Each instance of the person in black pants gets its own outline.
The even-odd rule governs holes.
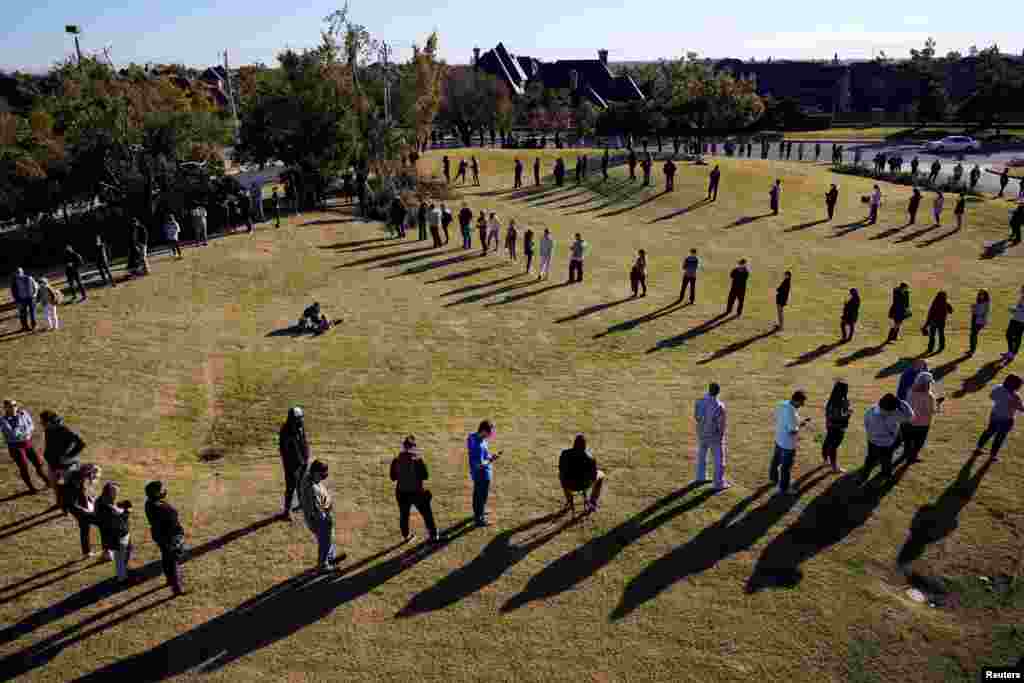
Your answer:
[[[49,410],[45,410],[39,415],[46,435],[43,458],[49,466],[50,474],[49,479],[54,489],[56,499],[54,509],[63,511],[66,515],[70,511],[66,493],[66,487],[59,483],[68,474],[80,467],[80,456],[86,445],[79,435],[68,428],[61,417]]]
[[[161,564],[168,583],[175,595],[184,594],[178,563],[184,553],[184,531],[180,523],[178,512],[166,500],[167,493],[164,484],[158,480],[147,484],[145,488],[147,499],[145,510],[152,537],[161,552]]]
[[[432,493],[423,487],[423,482],[427,480],[429,475],[425,464],[417,448],[415,437],[411,435],[404,439],[401,452],[392,460],[390,467],[390,480],[396,482],[396,498],[399,508],[401,533],[406,542],[413,540],[416,536],[409,531],[410,509],[414,506],[423,518],[431,543],[440,541],[431,507]]]
[[[851,416],[851,408],[848,396],[848,384],[840,379],[835,384],[825,407],[826,425],[826,435],[822,447],[822,457],[825,464],[830,465],[833,472],[837,474],[845,471],[838,466],[837,460],[838,450],[844,439],[848,428]]]
[[[109,250],[101,234],[97,234],[96,239],[96,259],[97,269],[103,281],[112,287],[116,286],[110,268],[110,261]]]
[[[418,234],[418,241],[427,240],[427,216],[428,208],[426,202],[422,200],[417,212]]]
[[[522,187],[522,181],[523,165],[520,159],[516,158],[514,165],[514,188],[518,189]]]
[[[1024,203],[1020,203],[1015,209],[1010,219],[1010,239],[1013,244],[1018,244],[1022,241],[1021,237],[1022,229],[1024,226]]]
[[[70,471],[65,476],[64,490],[63,497],[66,511],[75,519],[78,524],[80,535],[80,542],[83,559],[95,556],[91,548],[90,529],[96,522],[94,514],[95,495],[93,497],[91,488],[99,477],[100,473],[99,468],[94,465],[87,464]]]
[[[536,157],[533,166],[533,173],[535,186],[539,186],[541,184],[540,173],[541,165],[540,158]]]
[[[835,209],[839,194],[836,184],[831,184],[830,188],[825,195],[825,198],[828,220],[833,220]]]
[[[859,292],[855,287],[849,290],[850,297],[844,304],[841,317],[841,341],[844,343],[852,341],[859,316],[860,302]]]
[[[788,304],[791,288],[791,281],[792,275],[790,271],[786,271],[783,280],[777,288],[776,293],[776,301],[778,317],[777,329],[781,332],[784,328],[784,309]]]
[[[68,286],[69,286],[73,296],[77,285],[82,302],[88,298],[81,277],[80,270],[84,263],[83,257],[75,251],[71,245],[67,244],[64,251],[65,271]]]
[[[721,174],[719,166],[717,164],[710,173],[709,180],[709,185],[707,199],[713,201],[717,200],[718,190]]]
[[[746,259],[741,259],[736,267],[731,271],[730,276],[732,283],[728,295],[726,315],[731,314],[734,304],[738,304],[736,316],[738,317],[742,315],[747,285],[750,273]]]
[[[471,225],[473,217],[472,210],[464,203],[458,214],[458,219],[460,224],[460,228],[463,239],[463,249],[471,249]]]
[[[310,451],[307,435],[304,425],[304,414],[302,408],[294,405],[289,411],[285,422],[282,426],[279,433],[279,447],[285,479],[285,493],[282,519],[290,519],[290,511],[300,509],[297,500],[294,509],[292,503],[298,491],[298,487],[305,473],[309,463]]]
[[[945,329],[948,316],[953,312],[953,308],[948,302],[948,294],[941,290],[936,296],[929,309],[924,327],[925,327],[929,337],[928,346],[928,354],[934,353],[936,338],[938,336],[938,352],[942,352],[945,347]]]
[[[916,217],[922,198],[921,192],[914,187],[913,192],[908,204],[908,225],[915,225]]]
[[[449,227],[453,221],[454,216],[443,202],[441,205],[441,225],[444,236],[443,244],[448,245],[450,238]]]

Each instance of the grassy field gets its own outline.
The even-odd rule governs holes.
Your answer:
[[[483,187],[463,190],[468,205],[557,236],[553,279],[539,284],[503,257],[414,242],[385,240],[382,225],[354,219],[345,208],[293,217],[282,228],[219,239],[179,261],[156,255],[151,276],[91,293],[88,302],[62,308],[63,330],[21,336],[8,306],[2,328],[4,390],[35,413],[54,408],[89,442],[84,462],[97,462],[137,505],[133,534],[143,583],[118,592],[109,587],[112,565],[80,562],[74,523],[47,511],[50,495],[24,496],[12,463],[0,483],[0,677],[36,680],[385,681],[972,681],[980,666],[1017,662],[1024,647],[1020,433],[1011,436],[1000,463],[969,457],[989,411],[988,388],[1002,380],[1003,331],[1020,282],[1022,248],[982,260],[983,243],[1005,237],[1009,202],[971,203],[964,231],[953,234],[949,209],[943,227],[904,226],[907,189],[888,185],[878,225],[861,224],[870,180],[837,176],[810,164],[723,159],[721,197],[704,203],[706,167],[681,165],[674,195],[630,183],[618,167],[609,182],[511,191],[511,152],[487,152],[482,160]],[[954,310],[946,352],[929,359],[949,398],[919,464],[865,493],[819,466],[824,402],[836,377],[848,379],[856,415],[839,459],[854,470],[864,458],[863,410],[895,386],[901,365],[926,348],[916,327],[938,289],[948,290]],[[486,416],[497,424],[493,528],[461,532],[436,549],[398,546],[397,510],[386,470],[404,435],[412,432],[425,452],[439,525],[453,529],[471,509],[463,439]],[[309,576],[316,545],[302,522],[276,522],[283,491],[275,432],[292,404],[303,405],[315,455],[329,462],[337,509],[337,540],[349,557],[339,575]],[[163,478],[187,528],[194,557],[182,567],[190,594],[171,601],[141,514],[143,485]],[[730,411],[729,492],[693,488],[693,404],[711,380],[719,382]],[[797,456],[798,498],[773,498],[766,485],[775,403],[806,388],[813,425]],[[601,511],[586,519],[558,517],[557,455],[582,430],[608,479]],[[912,601],[896,563],[914,519],[934,522],[911,567],[922,577],[943,577],[948,593],[934,607]],[[901,280],[911,284],[914,317],[898,343],[883,347],[890,289]],[[966,357],[968,305],[982,286],[992,291],[994,315],[976,357]],[[751,285],[743,318],[721,319],[730,268],[743,256],[752,262]],[[343,324],[321,337],[293,337],[285,331],[312,299]],[[704,259],[695,306],[677,306],[680,260],[694,246]],[[854,342],[837,346],[839,309],[850,286],[863,292],[861,322]],[[583,285],[565,286],[569,241],[579,231],[591,245]],[[649,296],[629,299],[627,270],[640,247],[649,253]],[[787,269],[795,273],[785,332],[775,332],[774,289]],[[837,220],[825,223],[822,195],[831,181],[841,186]],[[782,215],[767,215],[767,187],[776,176],[783,182]],[[767,569],[787,579],[784,586],[763,582]],[[440,166],[432,152],[420,166]]]

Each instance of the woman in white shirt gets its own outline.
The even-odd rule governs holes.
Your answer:
[[[990,296],[987,290],[980,290],[977,295],[976,302],[972,305],[971,312],[970,345],[969,354],[973,355],[977,348],[978,337],[980,332],[988,323],[990,308]]]
[[[490,215],[488,223],[488,233],[487,242],[489,245],[493,239],[494,244],[494,248],[497,252],[500,248],[500,233],[501,225],[495,213],[493,211]]]

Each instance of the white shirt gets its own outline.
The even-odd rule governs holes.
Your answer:
[[[546,258],[552,255],[554,247],[554,240],[550,238],[550,236],[545,235],[540,241],[540,255]]]
[[[800,417],[796,407],[788,400],[778,404],[775,414],[775,439],[776,445],[783,449],[790,450],[796,450],[797,436],[800,426]]]
[[[499,221],[495,218],[491,218],[488,222],[490,232],[496,235],[500,233],[500,229],[501,225]]]
[[[428,212],[429,220],[429,225],[436,227],[441,225],[442,219],[442,213],[439,208],[435,208]]]

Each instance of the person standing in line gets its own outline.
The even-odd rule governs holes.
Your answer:
[[[797,491],[790,487],[791,472],[794,462],[801,428],[807,424],[808,420],[800,418],[799,411],[806,402],[806,394],[801,390],[796,390],[790,399],[779,403],[775,412],[775,433],[774,452],[770,468],[769,477],[772,484],[778,484],[778,495],[793,495]]]
[[[547,279],[550,269],[551,262],[555,245],[553,238],[551,237],[549,229],[545,228],[544,233],[540,241],[539,250],[539,261],[538,280]]]
[[[742,315],[746,291],[749,278],[750,272],[746,259],[740,259],[737,266],[730,272],[731,284],[727,300],[727,308],[724,315],[731,315],[734,304],[738,304],[736,316],[739,317]]]
[[[910,298],[909,285],[904,282],[893,290],[892,295],[892,302],[888,314],[889,319],[893,322],[888,336],[886,342],[893,342],[898,340],[901,327],[904,321],[908,319],[911,315],[910,306]]]
[[[441,226],[444,236],[443,244],[446,245],[449,243],[450,239],[449,227],[454,219],[453,215],[443,202],[440,207],[441,215]]]
[[[252,204],[250,196],[243,190],[241,194],[238,198],[238,205],[241,215],[241,221],[245,223],[249,234],[254,234],[254,227],[252,215]]]
[[[474,186],[480,186],[479,168],[479,164],[475,156],[472,156],[470,163],[471,171],[473,176],[473,180]]]
[[[569,283],[582,283],[584,272],[584,258],[587,244],[582,238],[580,233],[576,233],[575,240],[570,248]]]
[[[273,213],[275,222],[275,228],[281,228],[281,198],[277,188],[275,187],[272,192],[270,200],[272,213]]]
[[[433,248],[440,248],[442,244],[440,233],[440,229],[442,220],[442,210],[436,205],[431,203],[429,207],[428,216],[428,221],[430,233],[433,243]]]
[[[136,253],[136,258],[138,269],[135,274],[148,275],[150,271],[148,259],[148,230],[144,224],[136,218],[133,218],[133,242]]]
[[[309,466],[300,487],[300,499],[307,526],[317,539],[318,549],[317,567],[320,572],[325,572],[336,568],[337,564],[345,559],[345,554],[338,554],[334,538],[335,520],[334,509],[332,497],[325,482],[328,476],[328,465],[320,460],[314,460]]]
[[[693,304],[695,299],[696,279],[700,264],[696,249],[691,249],[689,255],[684,259],[682,268],[683,272],[682,284],[678,301],[683,302],[688,286],[690,290],[689,304]]]
[[[97,269],[102,281],[112,287],[116,287],[110,268],[110,258],[108,248],[101,234],[97,232],[95,252]]]
[[[443,173],[445,180],[446,185],[451,184],[450,168],[450,158],[445,154],[442,158]]]
[[[265,219],[263,201],[263,192],[261,184],[256,183],[251,186],[250,193],[253,215],[255,222],[263,222]]]
[[[517,260],[516,248],[518,233],[517,234],[516,224],[514,219],[510,219],[508,227],[506,231],[505,247],[508,253],[510,260],[515,261]]]
[[[1009,181],[1008,167],[1004,167],[999,179],[1000,189],[997,197],[1003,197],[1004,193]]]
[[[838,200],[839,193],[836,184],[831,184],[830,188],[825,195],[825,200],[828,219],[830,221],[834,218],[835,207]]]
[[[933,392],[934,378],[930,372],[923,372],[918,375],[910,392],[908,402],[914,414],[913,418],[903,428],[904,456],[908,464],[915,463],[920,460],[919,454],[926,444],[931,424],[934,416],[940,409],[945,397],[936,398]]]
[[[935,159],[931,165],[930,170],[929,179],[929,183],[934,185],[937,181],[939,175],[941,171],[941,164],[939,160]]]
[[[778,178],[770,189],[770,207],[773,215],[778,215],[780,208],[781,182]]]
[[[627,159],[627,163],[629,170],[629,178],[630,182],[634,182],[636,180],[636,176],[637,156],[635,151],[630,147],[629,154]]]
[[[536,157],[534,161],[533,167],[533,171],[534,181],[535,186],[541,186],[541,178],[540,174],[541,168],[541,162],[540,157]]]
[[[819,161],[821,152],[821,146],[820,142],[816,142],[814,146],[815,162]]]
[[[60,328],[60,323],[58,313],[58,307],[63,301],[62,294],[55,288],[51,286],[47,278],[43,277],[39,279],[38,294],[38,300],[42,305],[45,319],[49,330],[55,330]]]
[[[956,230],[958,231],[962,229],[964,216],[966,207],[966,197],[964,193],[961,193],[958,198],[954,208],[954,215],[956,223]]]
[[[918,172],[919,166],[919,158],[915,155],[910,164],[911,169],[911,173],[912,179],[916,180],[916,176]]]
[[[874,224],[877,222],[878,212],[881,202],[881,191],[877,183],[874,187],[869,199],[869,209],[868,224]]]
[[[1008,347],[1008,351],[1002,358],[1004,363],[1012,362],[1020,350],[1021,344],[1024,337],[1024,286],[1022,286],[1019,301],[1014,307],[1009,309],[1012,314],[1006,332],[1006,336]]]
[[[885,394],[878,403],[867,409],[864,420],[868,444],[867,455],[859,476],[859,482],[862,486],[866,484],[874,468],[880,465],[883,477],[890,478],[893,473],[893,455],[901,440],[902,425],[913,419],[915,415],[909,403],[891,394]]]
[[[938,352],[941,353],[945,347],[945,329],[948,316],[953,312],[953,308],[948,302],[948,294],[941,290],[936,296],[929,309],[923,331],[927,333],[929,338],[927,354],[933,354],[936,338],[938,336]]]
[[[981,171],[979,166],[976,163],[970,172],[969,177],[969,186],[971,191],[974,191],[975,188],[980,179],[981,175]]]
[[[20,408],[17,401],[13,399],[5,399],[3,403],[4,414],[0,418],[0,431],[3,435],[10,456],[18,468],[20,476],[31,494],[35,494],[38,490],[31,480],[28,466],[30,462],[44,487],[50,486],[50,482],[44,470],[39,456],[33,446],[32,439],[34,424],[28,411]]]
[[[179,243],[181,228],[173,213],[168,212],[164,225],[165,238],[167,239],[171,252],[180,259],[183,255],[180,248]]]
[[[920,191],[916,186],[913,190],[911,197],[908,204],[908,225],[914,225],[916,221],[916,216],[922,200],[922,196]]]
[[[494,432],[494,426],[490,421],[485,420],[480,423],[478,430],[467,437],[467,444],[470,474],[473,484],[472,502],[474,519],[478,527],[488,526],[489,522],[486,513],[486,506],[492,480],[492,464],[500,457],[500,453],[490,454],[488,441]]]
[[[954,166],[953,173],[953,182],[954,186],[960,186],[964,170],[963,165],[959,162]]]
[[[599,510],[599,502],[606,476],[604,472],[598,468],[596,460],[587,448],[585,436],[577,433],[572,447],[561,452],[559,460],[559,481],[566,499],[566,509],[575,515],[574,493],[581,492],[585,495],[591,489],[584,505],[584,514],[590,514]]]
[[[610,161],[609,151],[607,147],[606,147],[602,156],[601,164],[601,168],[603,181],[607,181],[609,178],[609,173],[608,173]]]
[[[721,174],[720,168],[717,164],[710,173],[709,178],[709,182],[707,200],[713,201],[717,200],[718,191]]]
[[[837,459],[838,450],[844,440],[849,424],[851,416],[851,406],[848,396],[849,384],[839,379],[835,384],[825,407],[826,427],[826,435],[822,447],[822,456],[824,463],[830,466],[835,475],[846,471],[839,467]]]
[[[776,302],[778,319],[777,328],[778,331],[783,331],[784,327],[784,309],[788,304],[791,288],[791,282],[792,276],[791,271],[785,271],[784,278],[776,290]]]
[[[80,467],[80,455],[86,445],[80,436],[65,426],[63,419],[50,410],[44,410],[40,415],[46,437],[43,457],[49,468],[49,480],[55,492],[55,508],[68,513],[68,506],[63,486],[66,474]]]
[[[130,519],[131,503],[127,501],[117,503],[117,496],[121,489],[115,482],[107,482],[95,502],[94,515],[96,525],[99,529],[102,546],[108,557],[114,560],[117,580],[123,584],[129,580],[129,564],[132,551],[130,532]]]
[[[410,532],[409,524],[411,507],[415,507],[422,517],[432,544],[440,541],[431,505],[432,493],[424,488],[423,483],[429,478],[429,473],[417,447],[415,437],[410,435],[403,440],[401,452],[391,461],[389,472],[390,480],[396,483],[395,494],[399,509],[400,530],[405,543],[415,539],[415,535]]]
[[[427,236],[427,231],[428,207],[425,201],[422,199],[417,211],[418,237],[418,241],[426,240]]]
[[[530,274],[532,269],[532,264],[534,253],[534,234],[531,228],[527,228],[523,236],[523,252],[526,258],[525,274]]]
[[[310,459],[310,449],[304,423],[304,414],[302,408],[294,405],[290,410],[279,432],[279,448],[285,480],[285,492],[282,519],[291,520],[290,511],[301,509],[297,501],[293,504],[300,485],[305,475]]]
[[[458,220],[460,225],[460,229],[463,241],[463,249],[467,250],[471,249],[471,224],[473,219],[473,215],[472,211],[465,202],[464,202],[458,214]]]
[[[564,184],[566,170],[565,169],[565,165],[563,159],[559,158],[555,162],[553,172],[557,187],[562,187]]]
[[[971,321],[969,349],[968,355],[973,355],[977,349],[979,335],[982,329],[987,326],[989,320],[990,308],[990,296],[987,290],[980,290],[977,295],[976,301],[971,308]]]
[[[39,283],[31,276],[26,273],[23,268],[18,267],[10,283],[12,296],[17,308],[21,324],[21,330],[26,332],[36,329],[36,304],[39,294]]]
[[[522,162],[519,158],[515,158],[514,165],[514,189],[518,189],[522,187],[522,180],[523,166]]]
[[[489,245],[493,240],[495,252],[499,251],[501,246],[500,239],[500,231],[501,225],[496,215],[493,211],[490,215],[488,222],[488,236],[487,240]]]
[[[1024,383],[1020,377],[1014,374],[1009,374],[1001,385],[993,389],[990,395],[993,404],[988,426],[981,435],[976,446],[975,453],[980,454],[990,439],[994,437],[990,454],[993,462],[999,461],[998,454],[1006,438],[1013,428],[1016,413],[1024,411],[1024,404],[1018,392]]]
[[[861,303],[858,290],[852,287],[849,291],[849,297],[843,307],[841,317],[841,342],[846,343],[853,340],[857,321],[859,317],[859,312]]]
[[[646,260],[645,250],[640,249],[637,258],[630,271],[630,279],[632,294],[633,297],[637,297],[642,286],[642,294],[639,296],[646,296],[647,293],[646,274],[647,265]]]
[[[1011,215],[1009,223],[1010,227],[1010,233],[1009,240],[1014,244],[1019,244],[1022,240],[1022,227],[1024,227],[1024,203],[1020,203],[1014,210]]]
[[[90,528],[96,523],[95,512],[95,497],[93,493],[93,487],[100,476],[100,470],[96,465],[87,464],[71,470],[66,473],[63,494],[66,513],[70,514],[75,520],[79,528],[80,544],[83,560],[96,556],[92,550]]]
[[[651,173],[653,164],[650,153],[647,153],[641,161],[641,168],[643,175],[643,186],[650,186],[651,182]]]
[[[481,210],[477,219],[477,226],[479,239],[482,250],[482,255],[486,256],[488,252],[488,222],[484,211]]]
[[[66,244],[64,252],[65,272],[68,286],[71,291],[72,297],[76,297],[76,286],[82,302],[85,301],[87,296],[81,276],[81,270],[85,262],[82,256],[76,252],[70,244]]]
[[[463,157],[459,162],[456,177],[455,179],[456,183],[466,184],[467,180],[466,174],[468,169],[468,164]]]
[[[151,481],[144,487],[147,498],[145,511],[153,540],[160,550],[162,568],[166,579],[175,596],[183,595],[185,591],[183,587],[179,564],[185,552],[185,534],[176,509],[167,502],[167,489],[161,481]]]
[[[201,204],[196,203],[190,212],[192,220],[193,233],[197,244],[204,246],[208,246],[207,210]]]
[[[802,161],[803,160],[804,152],[804,143],[799,141],[798,146],[798,161]]]
[[[674,192],[674,178],[676,171],[676,166],[671,158],[665,161],[663,169],[666,181],[666,192]]]
[[[725,477],[727,461],[727,413],[725,404],[719,399],[720,387],[717,383],[711,383],[706,395],[697,401],[695,407],[695,418],[697,429],[698,444],[696,458],[696,471],[695,484],[707,483],[706,468],[707,453],[710,451],[714,459],[714,489],[719,491],[729,488],[732,484]]]
[[[941,220],[944,204],[944,196],[941,191],[937,191],[933,204],[933,210],[934,226],[941,226]]]
[[[406,214],[406,209],[400,197],[396,195],[391,201],[389,209],[388,226],[389,230],[394,238],[400,238],[404,237],[404,226]]]
[[[928,364],[924,359],[918,358],[912,361],[910,365],[901,374],[898,383],[897,391],[896,395],[899,400],[908,400],[909,393],[918,375],[928,371]]]

